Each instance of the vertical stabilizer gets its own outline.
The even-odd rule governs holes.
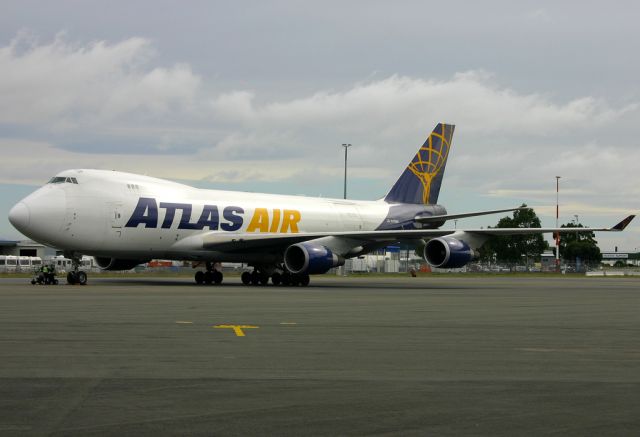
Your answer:
[[[450,149],[455,126],[442,123],[439,123],[432,132],[386,196],[384,200],[389,203],[430,204],[436,204],[438,197],[446,164]]]

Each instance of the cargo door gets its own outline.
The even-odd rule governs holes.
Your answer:
[[[338,214],[341,223],[339,224],[340,230],[347,231],[359,231],[363,230],[363,220],[356,204],[347,200],[343,201],[332,201],[332,205],[334,209]]]

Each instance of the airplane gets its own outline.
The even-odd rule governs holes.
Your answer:
[[[412,243],[430,266],[438,268],[460,268],[476,258],[480,247],[490,236],[561,232],[622,231],[635,216],[630,216],[611,228],[527,228],[439,229],[449,220],[518,210],[513,208],[450,214],[437,202],[455,126],[439,122],[385,197],[377,202],[199,189],[171,181],[124,172],[89,169],[75,169],[60,172],[46,184],[19,202],[10,210],[9,220],[16,229],[37,242],[63,250],[75,267],[67,275],[67,283],[86,285],[87,273],[78,269],[81,255],[93,255],[99,267],[105,270],[127,270],[153,259],[183,260],[205,265],[194,274],[196,284],[221,284],[224,276],[215,263],[242,262],[253,268],[253,272],[245,271],[241,277],[243,284],[264,285],[268,284],[308,286],[312,274],[322,274],[352,258],[398,242]]]

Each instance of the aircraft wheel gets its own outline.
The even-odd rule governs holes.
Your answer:
[[[223,280],[223,275],[221,272],[217,271],[213,271],[212,274],[213,278],[213,282],[217,285],[221,284]]]
[[[67,283],[70,285],[75,285],[77,282],[77,276],[75,272],[68,272],[67,275]]]
[[[203,284],[204,280],[204,272],[200,271],[197,271],[195,274],[195,282],[199,285]]]
[[[86,273],[84,271],[80,271],[78,272],[77,273],[77,280],[80,285],[86,285],[87,283],[88,278]]]
[[[310,282],[310,276],[307,274],[304,274],[300,275],[300,285],[304,287],[308,286]]]
[[[280,273],[276,272],[274,272],[271,277],[271,280],[274,286],[277,286],[281,284],[282,280],[282,276]]]
[[[241,278],[243,284],[246,285],[250,285],[251,283],[251,273],[247,271],[246,271],[242,273]]]
[[[269,277],[267,274],[261,273],[258,276],[259,279],[258,280],[260,285],[265,286],[267,285],[269,281]]]
[[[213,277],[212,272],[208,271],[203,273],[203,278],[204,284],[209,285],[212,283],[213,279]]]
[[[251,284],[254,285],[258,285],[260,280],[260,277],[257,271],[253,271],[251,274]]]

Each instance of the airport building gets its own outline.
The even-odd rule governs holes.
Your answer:
[[[616,263],[622,263],[625,265],[631,264],[635,266],[639,266],[639,261],[636,256],[635,258],[633,253],[625,252],[602,252],[602,263],[612,266],[616,265]]]
[[[55,255],[55,249],[50,248],[30,240],[25,240],[21,241],[0,239],[0,255],[9,256],[37,257],[42,258],[49,256]]]

